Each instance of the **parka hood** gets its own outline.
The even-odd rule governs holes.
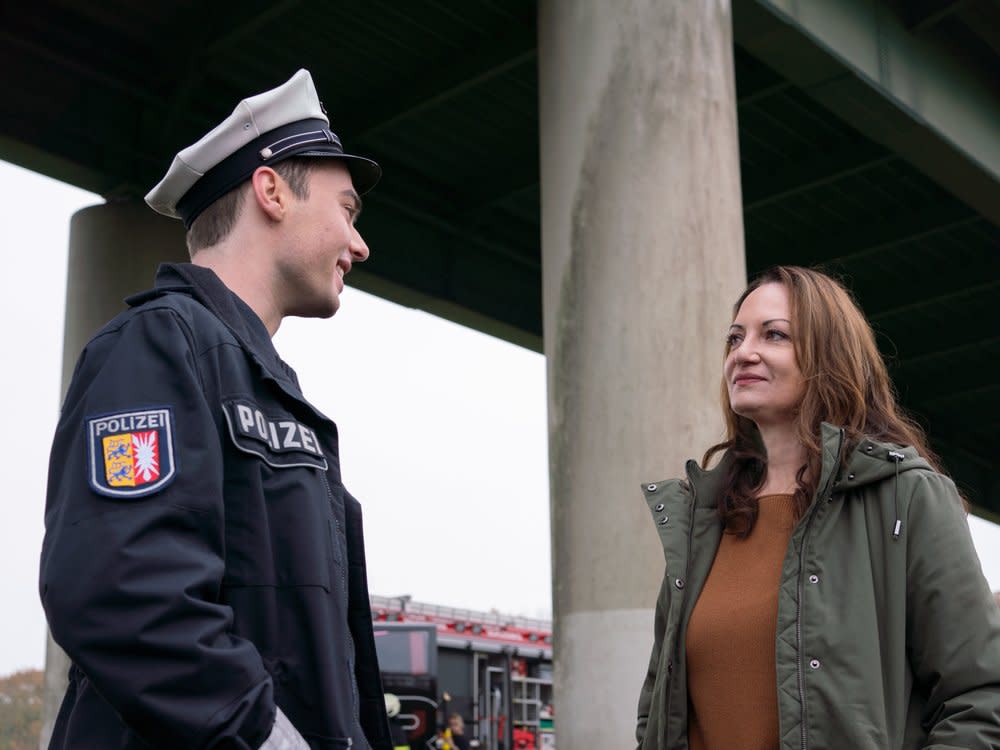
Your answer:
[[[877,482],[903,472],[918,469],[930,470],[932,468],[926,459],[920,456],[914,447],[905,447],[864,438],[853,450],[847,458],[845,467],[838,477],[839,482],[849,481],[852,486],[861,486]]]
[[[833,490],[855,489],[882,481],[892,479],[893,508],[895,517],[891,533],[892,539],[898,540],[903,532],[903,526],[899,501],[899,478],[902,473],[918,469],[931,470],[929,462],[918,454],[915,448],[876,441],[865,437],[853,450],[845,461],[845,468],[841,470],[833,484]],[[831,426],[823,423],[824,435]]]
[[[891,478],[897,483],[900,474],[913,470],[933,470],[928,461],[919,455],[915,448],[864,438],[841,460],[841,452],[846,435],[842,428],[823,422],[821,428],[822,469],[817,486],[820,494],[857,488]],[[731,452],[727,451],[718,464],[708,469],[702,469],[694,459],[687,462],[686,471],[688,479],[699,488],[698,504],[714,507],[714,498],[719,491],[725,475],[733,459]]]
[[[841,467],[840,456],[843,442],[846,438],[843,428],[824,422],[821,427],[822,470],[818,485],[821,489],[829,482],[832,473],[836,471],[835,486],[839,486],[848,481],[854,486],[861,486],[879,481],[903,472],[916,469],[932,470],[928,461],[919,455],[915,448],[865,438],[851,450]],[[688,477],[700,484],[705,483],[709,492],[716,491],[733,459],[728,450],[718,464],[709,469],[702,469],[695,460],[687,461]],[[759,447],[763,452],[763,443]]]

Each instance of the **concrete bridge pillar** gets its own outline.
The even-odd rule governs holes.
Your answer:
[[[623,3],[541,0],[539,37],[544,335],[548,367],[555,635],[555,716],[560,748],[628,748],[634,732],[637,700],[652,641],[653,606],[663,568],[662,553],[640,492],[640,482],[681,474],[685,458],[697,455],[723,435],[718,401],[725,331],[730,321],[730,308],[745,279],[730,1],[634,0]]]
[[[120,201],[84,208],[74,214],[70,226],[62,375],[62,395],[67,390],[78,356],[90,337],[105,323],[125,308],[123,298],[151,287],[156,269],[161,261],[188,261],[183,224],[155,213],[140,201]],[[69,659],[48,635],[46,655],[43,718],[40,749],[47,748],[61,701],[66,689]]]

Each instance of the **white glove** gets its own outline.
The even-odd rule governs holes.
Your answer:
[[[281,710],[277,707],[275,722],[271,732],[267,739],[260,748],[260,750],[310,750],[309,746],[304,739]]]

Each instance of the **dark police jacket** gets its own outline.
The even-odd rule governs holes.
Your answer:
[[[54,729],[52,748],[257,748],[268,738],[278,705],[313,748],[391,748],[375,648],[367,586],[360,505],[341,484],[336,425],[304,400],[293,371],[278,358],[262,321],[208,269],[185,264],[161,266],[154,289],[129,300],[131,308],[106,325],[83,350],[66,397],[51,455],[40,583],[41,596],[53,637],[72,658],[69,687]]]

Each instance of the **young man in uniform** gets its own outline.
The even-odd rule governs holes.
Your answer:
[[[154,289],[127,300],[130,308],[105,326],[84,348],[67,394],[52,448],[41,571],[41,596],[53,636],[73,660],[67,692],[53,731],[52,748],[324,748],[391,748],[368,601],[360,506],[341,484],[336,425],[304,399],[294,372],[278,356],[270,340],[285,316],[329,317],[337,311],[346,273],[369,252],[355,225],[363,195],[379,180],[380,168],[370,160],[345,153],[330,126],[308,72],[301,70],[281,87],[241,101],[231,116],[179,155],[146,200],[155,210],[185,221],[192,263],[160,266]]]

